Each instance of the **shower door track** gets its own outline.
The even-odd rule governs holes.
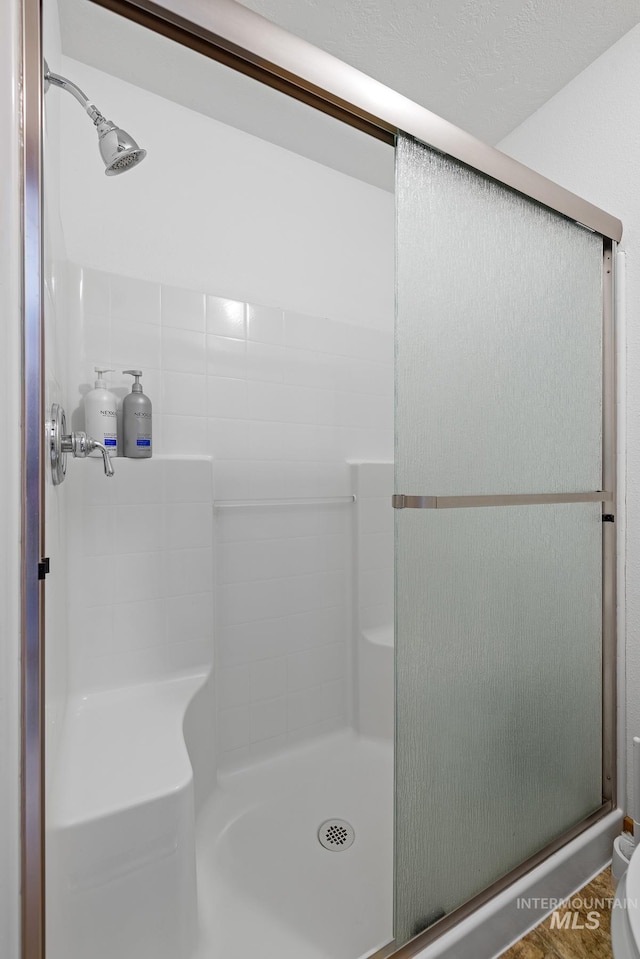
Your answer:
[[[621,221],[512,158],[333,56],[294,36],[233,0],[164,0],[163,4],[148,0],[90,0],[95,3],[181,43],[310,105],[390,144],[394,143],[396,134],[400,131],[562,214],[588,229],[618,242],[623,234]]]
[[[612,520],[615,510],[615,357],[612,292],[614,248],[623,233],[620,220],[334,57],[293,36],[232,0],[102,0],[91,1],[272,87],[391,145],[401,131],[604,237],[603,284],[603,464],[602,493],[580,494],[603,502],[603,519]],[[23,357],[22,558],[22,959],[45,959],[44,840],[44,589],[39,573],[44,537],[43,485],[45,465],[43,423],[42,103],[43,81],[41,0],[21,0],[23,45],[20,95],[23,125],[22,166]],[[614,522],[603,522],[603,689],[603,804],[597,812],[395,953],[392,943],[376,956],[414,956],[448,929],[612,810],[616,803],[616,543]],[[442,498],[435,496],[435,508],[443,508]]]

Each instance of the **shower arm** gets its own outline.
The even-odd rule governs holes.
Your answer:
[[[44,88],[46,93],[51,84],[67,91],[81,104],[96,126],[103,122],[107,122],[106,119],[97,108],[77,85],[68,79],[50,71],[47,63],[45,59],[44,64]]]
[[[52,85],[68,92],[78,101],[92,121],[97,132],[99,153],[105,166],[105,175],[114,176],[134,167],[146,157],[146,150],[142,149],[128,132],[106,118],[77,85],[66,77],[53,73],[49,69],[47,61],[43,59],[43,86],[45,95]]]

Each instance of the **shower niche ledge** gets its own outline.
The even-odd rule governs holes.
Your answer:
[[[197,937],[197,910],[194,823],[194,770],[185,735],[191,711],[209,688],[206,670],[163,681],[93,693],[69,701],[61,739],[48,816],[48,956],[52,959],[114,959],[181,959],[192,954]]]

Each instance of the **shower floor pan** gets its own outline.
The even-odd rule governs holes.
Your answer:
[[[391,939],[392,921],[393,752],[391,742],[364,738],[347,729],[238,771],[219,775],[217,785],[198,816],[196,836],[200,938],[194,959],[330,959],[357,959],[372,952]],[[355,839],[348,848],[324,849],[318,838],[319,826],[331,819],[346,820],[355,830]]]

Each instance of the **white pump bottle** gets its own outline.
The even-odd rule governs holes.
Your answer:
[[[113,370],[94,367],[98,377],[95,382],[95,388],[86,394],[84,400],[85,422],[85,429],[87,434],[104,445],[112,456],[118,455],[117,420],[117,397],[107,389],[106,382],[102,375]],[[92,456],[101,455],[99,451],[93,451]]]

